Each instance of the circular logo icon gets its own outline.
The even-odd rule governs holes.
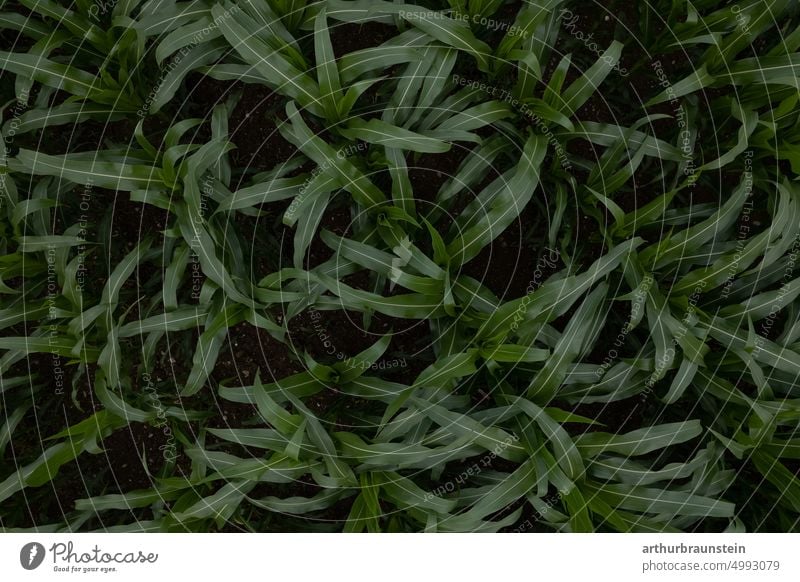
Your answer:
[[[33,570],[40,566],[45,557],[45,549],[42,544],[35,542],[30,542],[23,546],[20,552],[20,562],[23,568],[27,570]]]

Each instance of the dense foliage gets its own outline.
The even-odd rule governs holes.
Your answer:
[[[433,0],[416,5],[376,0],[21,1],[0,5],[2,117],[0,239],[0,528],[48,531],[799,531],[800,471],[800,185],[800,6],[794,0],[718,1]]]

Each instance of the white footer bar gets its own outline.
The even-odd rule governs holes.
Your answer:
[[[184,576],[187,582],[241,580],[257,574],[257,580],[351,582],[363,580],[427,582],[437,580],[478,581],[518,579],[524,581],[555,579],[604,581],[651,580],[728,580],[800,580],[800,536],[789,534],[522,534],[169,534],[1,534],[0,539],[0,580],[107,580],[112,581],[177,580]]]

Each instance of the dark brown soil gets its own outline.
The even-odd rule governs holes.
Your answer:
[[[224,236],[238,236],[245,254],[246,269],[251,280],[257,282],[267,275],[276,271],[285,266],[290,266],[292,261],[293,237],[293,229],[283,224],[282,217],[290,203],[277,202],[261,205],[263,214],[257,217],[249,216],[242,213],[233,213]]]
[[[316,361],[331,364],[357,355],[375,343],[386,333],[392,330],[392,339],[383,357],[376,362],[377,369],[388,378],[402,375],[404,383],[408,383],[433,361],[431,342],[426,322],[418,320],[401,320],[374,313],[369,329],[364,327],[362,314],[345,310],[333,311],[307,311],[290,320],[288,339],[299,354],[306,352]]]
[[[356,23],[338,23],[330,28],[330,35],[335,55],[337,59],[349,53],[364,49],[378,46],[397,35],[397,31],[394,27],[374,22],[367,22],[362,24]]]
[[[284,140],[277,128],[285,117],[285,98],[266,87],[238,82],[233,83],[215,80],[209,77],[193,73],[187,79],[187,96],[185,106],[188,113],[200,118],[210,120],[213,108],[219,103],[226,102],[234,95],[239,95],[238,102],[229,117],[229,140],[237,146],[230,154],[231,163],[234,168],[243,171],[243,176],[253,172],[273,169],[278,164],[289,161],[296,152],[296,148]],[[239,186],[234,184],[231,188],[235,189]]]
[[[303,367],[293,355],[289,347],[275,339],[264,330],[244,322],[229,329],[225,346],[218,359],[212,378],[229,386],[239,385],[244,386],[253,384],[254,379],[259,370],[263,384],[274,382],[301,371]]]
[[[565,423],[564,427],[571,434],[575,435],[587,432],[598,432],[621,433],[628,432],[644,426],[642,413],[645,405],[640,397],[632,397],[608,403],[578,404],[570,412],[593,419],[603,425],[591,425],[576,423]],[[653,394],[650,398],[657,398]]]
[[[409,154],[406,161],[409,176],[418,210],[425,214],[431,210],[428,206],[436,204],[436,196],[443,184],[455,175],[460,164],[467,155],[471,148],[457,144],[453,144],[450,150],[443,154]]]
[[[304,263],[306,269],[310,270],[331,259],[336,253],[322,241],[320,234],[324,229],[342,237],[346,237],[351,226],[352,222],[350,210],[334,198],[330,203],[324,214],[318,230],[306,252]],[[284,239],[286,245],[293,247],[293,240],[294,232],[291,236]]]
[[[544,249],[544,243],[540,240],[532,240],[530,236],[532,231],[546,232],[548,226],[544,217],[539,216],[533,205],[527,205],[518,218],[490,244],[483,248],[479,254],[465,265],[461,272],[476,279],[486,286],[501,300],[506,301],[524,296],[529,292],[529,288],[535,288],[557,269],[553,269],[539,260],[542,255],[548,258],[549,252]]]
[[[106,121],[85,121],[77,125],[58,125],[48,126],[38,131],[19,136],[18,141],[20,146],[34,149],[39,152],[51,155],[60,155],[70,153],[101,150],[109,147],[120,148],[134,147],[139,148],[134,139],[134,130],[138,119],[126,118],[120,115],[114,115]],[[63,94],[56,97],[67,95]]]

